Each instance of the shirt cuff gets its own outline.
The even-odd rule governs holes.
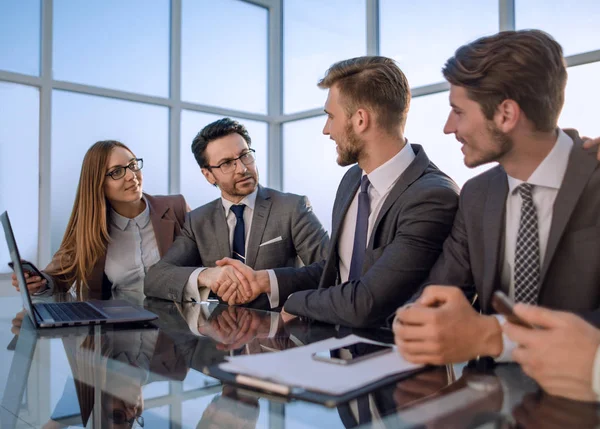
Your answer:
[[[51,276],[44,273],[41,273],[46,281],[47,281],[46,286],[46,287],[32,294],[32,296],[39,296],[44,295],[48,293],[50,295],[54,293],[54,291],[55,287],[54,282]]]
[[[512,355],[513,349],[517,348],[518,344],[510,340],[507,335],[503,332],[502,336],[503,344],[503,349],[501,353],[495,360],[496,362],[501,363],[514,362]],[[494,315],[501,327],[506,321],[505,317],[501,315]]]
[[[267,272],[269,276],[270,288],[270,293],[266,293],[268,298],[271,306],[271,308],[275,308],[279,306],[279,291],[277,278],[275,274],[274,270],[270,269]]]
[[[279,326],[280,314],[276,312],[271,312],[270,328],[268,336],[268,338],[272,338],[276,336]]]
[[[183,295],[183,301],[193,301],[197,302],[206,301],[209,295],[210,289],[206,287],[198,287],[198,275],[208,267],[200,267],[193,271],[189,277],[187,282],[184,288]]]
[[[600,347],[598,347],[595,357],[594,362],[592,376],[592,388],[598,399],[600,402]]]

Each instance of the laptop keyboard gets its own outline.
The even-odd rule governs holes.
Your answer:
[[[50,313],[55,321],[73,321],[94,320],[98,319],[103,320],[107,318],[104,316],[87,303],[81,302],[73,302],[71,303],[62,303],[40,304],[36,304],[36,308],[38,306],[43,308]]]

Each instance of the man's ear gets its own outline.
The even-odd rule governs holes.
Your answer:
[[[211,170],[207,168],[201,168],[201,171],[204,176],[209,183],[214,186],[217,186],[215,177]]]
[[[361,108],[356,111],[352,118],[354,129],[357,134],[364,133],[370,126],[373,119],[371,114],[368,110]]]
[[[511,99],[506,99],[497,106],[494,116],[494,121],[497,128],[504,133],[510,133],[516,126],[521,118],[522,112],[517,102]]]

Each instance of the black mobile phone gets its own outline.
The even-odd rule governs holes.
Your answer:
[[[21,260],[21,264],[23,268],[24,271],[29,273],[30,276],[36,276],[40,277],[43,281],[44,277],[41,272],[34,264],[30,262],[25,260]],[[14,270],[14,267],[13,262],[9,262],[8,264],[10,268]]]
[[[312,358],[315,360],[342,365],[347,365],[357,363],[368,359],[377,356],[393,351],[393,345],[389,344],[376,344],[364,342],[358,342],[343,347],[320,351],[312,354]],[[348,357],[342,357],[342,351],[343,349],[358,350],[358,353]],[[348,350],[346,353],[349,354]]]
[[[514,303],[504,292],[500,291],[495,291],[492,298],[492,305],[495,310],[500,314],[504,315],[509,322],[516,324],[523,327],[531,329],[535,329],[535,327],[527,322],[526,322],[516,315],[513,310]]]

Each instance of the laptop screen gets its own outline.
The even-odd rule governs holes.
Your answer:
[[[23,304],[34,326],[37,326],[34,315],[32,311],[31,299],[29,295],[19,253],[16,242],[7,212],[5,211],[0,216],[0,220],[4,230],[7,244],[19,285],[22,298]]]

